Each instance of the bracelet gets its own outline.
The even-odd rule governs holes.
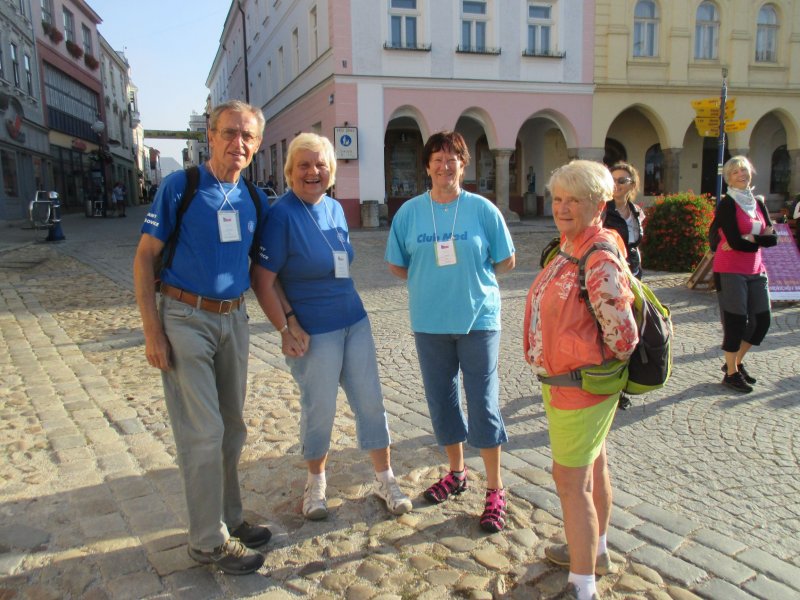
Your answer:
[[[295,316],[295,312],[292,310],[288,311],[290,312],[285,313],[285,318],[286,316],[287,320],[291,317]]]
[[[287,322],[279,331],[279,333],[283,334],[283,333],[287,332],[289,327]]]

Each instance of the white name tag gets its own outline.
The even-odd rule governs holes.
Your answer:
[[[343,251],[333,251],[335,278],[349,278],[349,260],[347,252]]]
[[[220,210],[218,213],[218,224],[220,240],[222,242],[236,242],[241,241],[241,232],[239,224],[239,220],[238,211],[224,211]]]
[[[436,258],[438,267],[455,265],[457,261],[456,259],[455,246],[453,240],[442,242],[435,242]]]

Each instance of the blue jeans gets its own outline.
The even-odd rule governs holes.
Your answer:
[[[176,446],[178,462],[183,481],[189,521],[189,544],[195,549],[209,551],[225,542],[228,537],[228,530],[238,527],[243,521],[238,469],[238,463],[247,433],[242,414],[246,391],[249,344],[248,318],[244,304],[229,314],[216,314],[198,309],[168,297],[161,297],[160,317],[171,348],[172,369],[161,372],[165,398]]]
[[[500,337],[500,331],[473,330],[466,334],[441,334],[415,333],[415,341],[428,405],[433,427],[438,444],[445,446],[466,441],[475,448],[494,448],[506,442],[508,438],[499,408],[499,382],[497,373]],[[468,422],[462,410],[459,379],[460,370],[467,400]]]
[[[308,461],[324,457],[329,451],[332,431],[336,410],[336,397],[340,383],[355,417],[357,436],[361,450],[385,449],[391,443],[378,373],[376,352],[369,319],[365,317],[350,327],[311,336],[308,350],[302,358],[286,357],[286,362],[300,389],[301,416],[300,425],[300,435],[304,459]]]

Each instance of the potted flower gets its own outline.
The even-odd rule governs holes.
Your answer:
[[[99,62],[91,53],[86,53],[84,56],[84,62],[88,68],[92,70],[96,70],[99,66]]]
[[[42,25],[42,29],[45,35],[49,37],[52,27],[50,23],[48,21],[42,20],[41,25]]]
[[[76,59],[80,59],[84,53],[81,47],[70,40],[67,40],[66,45],[68,52]]]
[[[60,43],[63,39],[63,35],[55,26],[51,25],[50,30],[48,34],[51,40],[55,44]]]

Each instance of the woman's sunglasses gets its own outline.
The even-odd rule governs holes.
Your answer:
[[[632,179],[628,177],[621,177],[614,180],[618,184],[623,185],[632,183]]]

